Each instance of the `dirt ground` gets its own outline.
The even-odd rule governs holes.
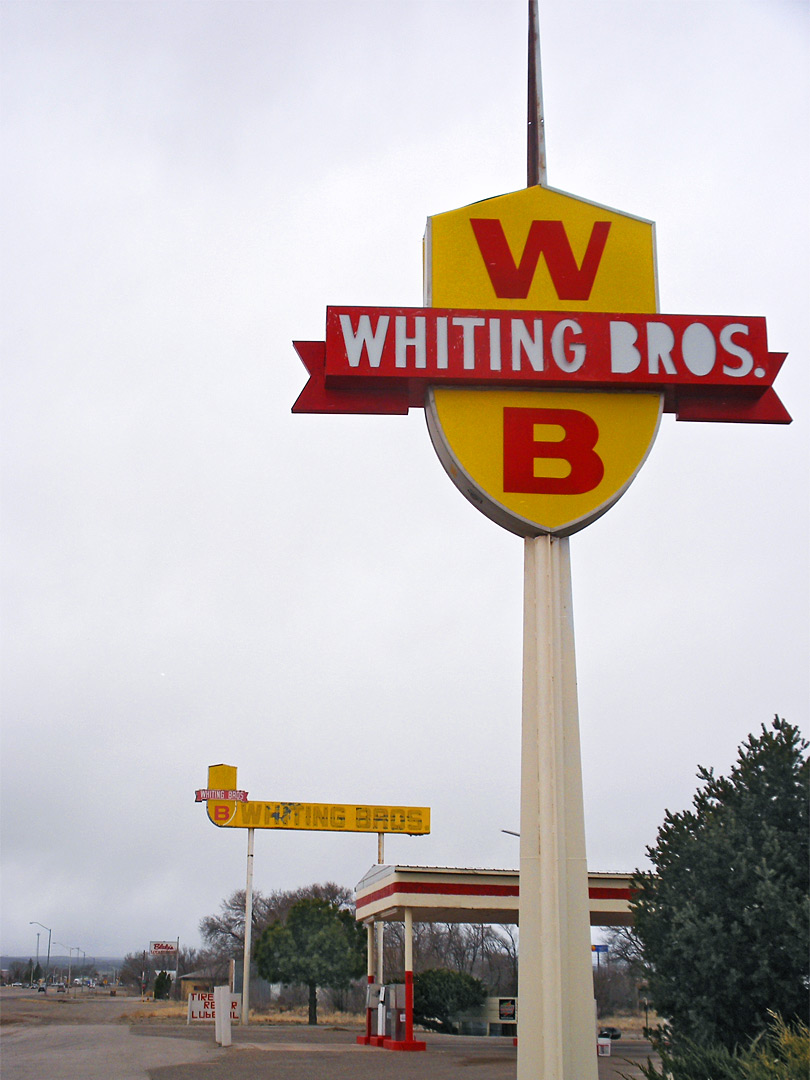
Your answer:
[[[326,1023],[313,1027],[298,1023],[255,1023],[233,1026],[233,1045],[225,1049],[214,1044],[213,1024],[185,1025],[176,1006],[141,1002],[139,998],[41,995],[4,989],[0,993],[0,1045],[3,1062],[3,1080],[74,1080],[79,1075],[85,1080],[417,1080],[515,1080],[516,1051],[511,1039],[444,1036],[432,1033],[417,1033],[428,1045],[424,1053],[397,1053],[357,1045],[360,1023]],[[599,1080],[633,1080],[642,1076],[634,1064],[646,1061],[650,1044],[630,1033],[613,1044],[611,1058],[598,1058]]]
[[[111,1023],[116,1022],[126,1022],[146,1007],[139,997],[123,995],[118,992],[114,996],[73,987],[70,994],[57,994],[50,990],[45,994],[5,987],[0,990],[0,1027],[16,1023],[35,1024]]]

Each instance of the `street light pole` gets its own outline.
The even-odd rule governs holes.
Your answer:
[[[38,925],[42,927],[42,929],[48,930],[49,937],[48,944],[48,948],[46,966],[46,972],[45,983],[47,987],[50,968],[51,935],[52,933],[51,928],[46,927],[41,923],[37,921],[30,921],[29,925]]]
[[[68,978],[67,983],[67,992],[69,996],[71,992],[71,979],[72,957],[72,952],[74,947],[64,945],[64,943],[54,942],[54,944],[64,948],[68,948],[69,950]]]

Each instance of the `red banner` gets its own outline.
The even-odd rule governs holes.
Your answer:
[[[665,394],[665,409],[683,420],[789,423],[791,418],[771,386],[787,354],[768,352],[765,318],[759,317],[441,309],[328,307],[325,342],[294,342],[295,347],[311,376],[293,408],[293,412],[401,414],[422,405],[428,385],[623,390],[659,390]]]

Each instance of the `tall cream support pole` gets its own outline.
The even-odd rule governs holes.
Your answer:
[[[593,1006],[588,895],[573,628],[569,540],[542,536],[525,540],[524,587],[524,624],[519,911],[520,943],[517,1080],[597,1080],[596,1037]]]
[[[242,996],[241,1024],[246,1026],[249,1022],[249,996],[252,926],[253,892],[254,836],[255,829],[249,827],[248,834],[247,869],[245,906],[244,954],[243,965]]]

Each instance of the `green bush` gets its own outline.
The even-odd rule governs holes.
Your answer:
[[[661,1058],[661,1071],[652,1063],[639,1067],[647,1080],[805,1080],[810,1074],[810,1030],[805,1023],[788,1024],[772,1013],[770,1023],[766,1032],[752,1039],[746,1047],[731,1050],[720,1044],[700,1044],[688,1039],[681,1039],[667,1046],[665,1036],[660,1032],[652,1040]]]
[[[167,1000],[170,996],[172,981],[171,976],[166,972],[159,972],[155,978],[154,989],[154,996],[155,1000]]]
[[[465,973],[443,969],[431,969],[414,976],[414,1020],[427,1029],[450,1034],[457,1034],[456,1022],[459,1015],[484,1003],[487,989],[481,981]]]

